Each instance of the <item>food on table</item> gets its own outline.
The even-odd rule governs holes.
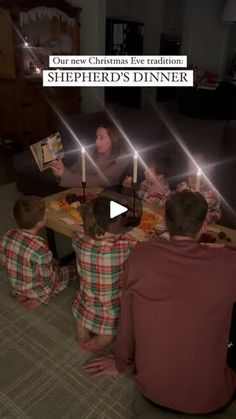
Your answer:
[[[163,223],[157,223],[154,227],[155,230],[158,235],[163,234],[167,229],[166,224],[162,222]]]
[[[65,211],[78,222],[83,225],[83,221],[82,218],[78,209],[81,207],[81,203],[83,200],[83,196],[75,193],[67,193],[66,195],[62,197],[57,200],[54,200],[49,203],[50,208],[54,209],[55,210],[63,210]],[[86,195],[86,201],[88,201],[94,198],[96,196],[93,194],[88,192]]]
[[[73,201],[72,203],[68,203],[66,200],[66,198],[61,198],[58,200],[54,200],[49,203],[50,208],[54,209],[55,210],[66,210],[72,207],[72,208],[76,208],[80,206],[80,205],[79,201]]]
[[[216,236],[215,238],[212,234],[208,233],[203,233],[201,236],[199,241],[201,242],[199,243],[215,243],[216,241]]]
[[[226,236],[225,232],[220,231],[218,234],[219,239],[223,240],[227,237]]]
[[[60,209],[66,209],[70,208],[70,206],[68,202],[66,201],[65,197],[60,198],[58,201],[57,201],[60,207]]]
[[[226,242],[224,243],[231,242],[231,238],[227,236],[225,232],[221,231],[218,233],[218,238],[222,241]]]
[[[49,202],[49,205],[50,207],[55,210],[61,210],[65,211],[74,218],[76,218],[77,221],[82,222],[82,219],[79,212],[78,213],[78,209],[81,205],[79,201],[75,201],[71,203],[68,203],[65,196],[57,200]]]
[[[84,196],[79,194],[73,193],[68,193],[65,197],[66,202],[70,204],[75,203],[73,202],[78,202],[83,203],[84,197]],[[95,195],[89,192],[85,195],[86,201],[89,201],[95,197]]]
[[[83,197],[84,196],[73,193],[69,193],[62,197],[57,200],[51,201],[49,205],[50,205],[51,208],[55,209],[59,209],[66,210],[71,208],[75,208],[73,209],[80,207],[82,200],[83,202]],[[86,201],[88,201],[94,198],[94,194],[93,194],[90,193],[86,194]]]
[[[67,210],[70,216],[71,216],[77,220],[80,224],[83,224],[83,220],[81,215],[79,211],[77,209],[71,208]]]
[[[50,204],[49,204],[52,209],[56,210],[60,210],[61,209],[60,205],[58,201],[51,201]]]
[[[52,209],[57,210],[65,210],[68,214],[74,218],[82,224],[82,218],[78,210],[78,206],[79,207],[82,205],[78,202],[74,202],[71,204],[67,203],[64,197],[57,201],[51,201],[50,204],[49,204]]]
[[[214,235],[208,232],[201,235],[200,242],[203,243],[224,243],[231,242],[231,239],[227,236],[225,232],[221,231],[216,235],[216,234]]]
[[[66,202],[69,204],[76,203],[74,202],[79,202],[79,195],[78,195],[74,193],[68,193],[65,197]]]
[[[139,227],[140,228],[146,232],[154,229],[156,225],[160,224],[163,225],[164,223],[164,214],[162,213],[153,213],[145,211],[144,211],[140,222]]]
[[[71,203],[70,206],[72,208],[76,208],[74,209],[81,207],[81,203],[78,201]]]

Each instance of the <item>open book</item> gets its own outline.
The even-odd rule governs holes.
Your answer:
[[[63,150],[60,134],[56,133],[38,142],[31,145],[30,144],[30,148],[40,171],[43,171],[47,169],[52,166],[52,162],[57,158],[62,159],[64,155]]]

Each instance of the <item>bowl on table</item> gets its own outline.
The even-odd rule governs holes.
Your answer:
[[[155,224],[154,228],[155,232],[157,235],[161,235],[168,230],[167,229],[167,228],[165,223],[159,223]]]

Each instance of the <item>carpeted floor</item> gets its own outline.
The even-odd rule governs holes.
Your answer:
[[[130,375],[92,379],[83,374],[81,367],[85,361],[90,355],[80,350],[75,339],[74,323],[71,311],[71,301],[76,288],[72,287],[51,301],[47,307],[41,307],[33,311],[28,311],[21,307],[10,295],[10,289],[4,272],[0,267],[0,419],[130,419],[135,417],[142,419],[169,419],[200,418],[200,416],[175,415],[155,409],[144,403],[137,394],[132,378]],[[0,186],[0,237],[7,230],[15,225],[12,213],[13,204],[18,195],[15,184]],[[236,401],[222,415],[208,415],[204,418],[225,419],[236,419]],[[57,241],[60,256],[67,254],[71,249],[69,240],[57,235]]]
[[[96,379],[90,379],[82,373],[81,366],[89,356],[80,350],[75,340],[74,324],[71,312],[71,301],[74,289],[70,288],[63,294],[51,301],[48,307],[42,307],[33,311],[25,311],[10,295],[10,291],[1,270],[0,296],[0,418],[13,419],[70,419],[74,418],[91,419],[131,418],[131,406],[134,392],[132,380],[127,376],[112,377]]]
[[[110,419],[130,418],[134,387],[131,377],[125,376],[91,379],[83,374],[81,366],[90,355],[80,350],[75,340],[74,322],[71,312],[71,302],[74,291],[73,287],[69,288],[62,294],[50,302],[48,306],[32,311],[27,311],[18,304],[10,295],[10,291],[4,271],[0,269],[0,418],[13,419],[78,419]],[[0,235],[13,226],[12,206],[18,194],[14,184],[9,184],[0,187]],[[63,247],[62,239],[60,245],[62,251],[67,252]],[[67,241],[65,247],[70,248]]]

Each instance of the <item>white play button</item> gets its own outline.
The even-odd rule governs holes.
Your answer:
[[[114,201],[110,201],[110,218],[112,219],[128,211],[128,208]]]

